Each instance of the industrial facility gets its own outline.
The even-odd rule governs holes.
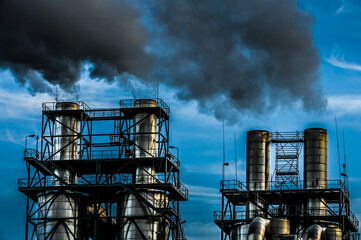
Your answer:
[[[170,109],[162,99],[138,99],[136,100],[121,100],[118,108],[92,109],[83,102],[60,102],[42,103],[42,118],[41,135],[34,149],[25,147],[24,156],[28,173],[26,178],[19,179],[18,188],[27,197],[26,220],[26,239],[50,240],[113,240],[133,240],[137,239],[152,240],[163,240],[168,239],[179,240],[186,239],[180,214],[180,201],[188,201],[188,190],[180,181],[180,166],[178,148],[169,144],[169,125]],[[178,150],[174,156],[169,149]]]
[[[222,180],[220,184],[220,191],[222,195],[222,210],[214,212],[214,222],[221,230],[221,239],[244,240],[260,240],[264,239],[281,240],[296,240],[300,239],[309,240],[360,240],[358,231],[359,221],[350,209],[350,194],[348,190],[345,168],[341,174],[344,179],[329,180],[327,174],[327,133],[325,129],[313,128],[302,131],[290,132],[271,132],[260,130],[255,130],[247,132],[246,182],[241,182],[237,180]],[[274,145],[275,160],[274,164],[275,168],[271,178],[270,163],[270,147]],[[303,180],[300,173],[299,163],[300,156],[303,156]],[[223,167],[228,164],[224,162]]]

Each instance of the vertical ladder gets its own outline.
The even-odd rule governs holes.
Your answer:
[[[120,142],[120,120],[115,120],[114,123],[114,134],[110,136],[111,144],[119,144]]]

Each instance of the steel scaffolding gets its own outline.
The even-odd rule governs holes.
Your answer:
[[[299,131],[293,132],[271,132],[260,130],[255,130],[247,132],[247,182],[242,182],[237,180],[220,180],[220,190],[222,197],[221,211],[214,211],[214,222],[221,230],[221,239],[264,239],[248,237],[248,231],[257,231],[249,225],[258,217],[262,219],[288,221],[289,225],[287,236],[293,236],[289,239],[300,239],[300,235],[313,224],[327,223],[339,227],[342,234],[342,239],[351,240],[360,240],[359,230],[359,221],[350,209],[350,193],[344,181],[317,178],[313,180],[310,175],[305,175],[303,180],[299,180],[299,158],[302,145],[307,148],[308,160],[313,161],[308,169],[315,176],[313,167],[318,171],[327,169],[327,165],[320,165],[327,157],[327,136],[324,129],[308,129],[310,142],[306,142],[304,132]],[[274,181],[269,181],[269,151],[271,143],[276,145],[275,160],[275,176]],[[267,234],[267,239],[275,237]],[[324,154],[322,159],[320,152]]]
[[[170,109],[162,99],[153,99],[154,105],[144,105],[135,106],[137,100],[121,100],[119,108],[91,109],[83,102],[70,103],[77,106],[76,109],[60,109],[58,103],[42,103],[42,121],[40,149],[25,149],[24,156],[28,173],[26,178],[18,179],[18,189],[27,196],[26,221],[26,239],[57,239],[54,234],[63,231],[67,239],[129,239],[124,232],[129,231],[131,225],[142,239],[168,239],[179,240],[186,239],[180,214],[179,202],[188,200],[188,190],[180,181],[180,161],[169,151],[169,119]],[[70,216],[54,217],[50,211],[55,212],[53,205],[64,201]],[[135,201],[139,208],[145,209],[142,214],[124,214],[124,208]],[[148,136],[155,136],[153,148],[147,150],[137,139],[140,135],[144,138]],[[155,119],[155,132],[138,131],[149,118]],[[71,128],[61,120],[62,115],[76,120],[77,128]],[[151,230],[154,234],[148,237],[143,230],[144,221],[154,223]],[[139,172],[143,173],[143,182],[139,177]],[[57,127],[62,129],[60,135]]]
[[[275,180],[279,185],[285,184],[289,184],[297,186],[299,179],[299,157],[302,149],[303,137],[303,131],[287,132],[275,132],[271,132],[271,143],[275,144],[276,153],[275,160]]]

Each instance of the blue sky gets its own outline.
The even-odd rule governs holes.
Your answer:
[[[361,183],[359,154],[361,130],[361,52],[359,44],[361,40],[361,3],[357,1],[304,0],[299,2],[301,8],[311,13],[314,17],[313,38],[321,57],[321,66],[319,72],[321,87],[328,101],[327,110],[323,113],[308,113],[296,102],[291,106],[283,107],[281,103],[270,113],[254,116],[246,114],[241,116],[237,124],[226,127],[226,158],[230,165],[226,170],[226,178],[234,179],[234,149],[233,136],[237,133],[238,176],[240,180],[245,180],[245,135],[247,130],[258,129],[285,131],[300,130],[311,127],[322,127],[327,129],[329,133],[329,179],[337,179],[337,154],[334,118],[337,116],[340,134],[344,130],[351,195],[351,208],[361,220]],[[177,90],[160,84],[160,97],[164,99],[171,108],[171,144],[180,147],[182,180],[188,187],[190,191],[189,201],[182,204],[182,218],[186,220],[185,228],[188,239],[201,240],[218,240],[220,233],[213,221],[213,211],[220,209],[219,181],[221,177],[222,147],[222,123],[212,116],[200,112],[196,101],[185,102],[177,99],[176,94]],[[1,188],[0,197],[0,239],[17,240],[24,239],[26,198],[17,191],[17,179],[26,176],[26,167],[22,158],[25,136],[29,134],[40,134],[41,118],[41,102],[54,101],[54,97],[44,93],[32,95],[27,91],[27,86],[18,85],[9,71],[1,71],[0,76],[0,152],[1,165],[0,184]],[[77,83],[79,91],[77,99],[85,102],[92,108],[117,106],[119,100],[134,97],[129,85],[92,80],[87,77],[86,65],[81,78]],[[155,97],[155,86],[146,86],[132,79],[137,97]],[[36,143],[30,140],[29,145]]]

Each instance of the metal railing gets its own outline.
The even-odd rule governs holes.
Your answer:
[[[250,218],[252,215],[252,219],[254,217],[265,217],[265,215],[260,213],[260,211],[252,210],[248,211],[244,210],[245,211],[236,211],[235,213],[231,212],[228,211],[223,213],[223,220],[246,220]],[[214,214],[214,220],[222,220],[222,211],[215,211]]]
[[[121,115],[120,110],[117,108],[112,108],[110,109],[90,109],[87,111],[86,112],[88,115],[89,116],[93,118],[97,118],[114,117],[120,117]]]
[[[246,185],[245,183],[240,182],[237,180],[222,180],[221,183],[221,189],[237,190],[241,192],[248,192],[244,195],[248,198],[247,199],[252,201],[253,198],[258,200],[254,201],[253,199],[253,203],[257,205],[260,203],[265,204],[269,206],[267,209],[263,209],[266,211],[272,216],[272,215],[276,215],[276,211],[278,210],[271,205],[265,200],[258,195],[259,194],[254,191],[251,191]]]
[[[349,209],[348,213],[345,208],[341,209],[337,206],[326,208],[309,208],[305,211],[302,207],[292,207],[292,211],[290,208],[283,209],[279,211],[281,217],[288,216],[294,214],[303,217],[305,212],[308,217],[309,216],[336,216],[345,217],[349,218],[350,221],[357,229],[359,225],[359,221],[355,215]],[[214,211],[214,220],[222,220],[223,217],[223,220],[249,220],[250,216],[254,217],[257,216],[265,217],[265,215],[256,210],[249,211],[246,210],[242,211],[230,212],[228,211],[223,213],[223,216],[222,215],[222,211]]]
[[[127,185],[135,184],[139,185],[146,184],[153,184],[148,182],[134,182],[130,174],[114,174],[110,176],[97,176],[93,175],[85,176],[78,177],[74,182],[68,184],[81,185],[90,185],[105,184],[109,185],[114,184],[119,184],[119,183]],[[48,187],[59,186],[61,185],[58,179],[53,177],[49,176],[38,179],[34,181],[30,180],[30,183],[28,178],[24,178],[18,179],[18,187],[31,187],[35,188],[40,187]],[[170,178],[167,182],[163,179],[165,178],[159,174],[155,176],[149,175],[149,178],[154,179],[154,184],[171,184],[174,188],[179,190],[187,199],[189,192],[185,185]]]
[[[118,108],[108,109],[100,110],[102,109],[96,109],[92,110],[85,102],[79,101],[71,101],[71,103],[74,103],[78,105],[80,109],[73,109],[76,110],[84,110],[89,112],[91,116],[120,116],[115,114],[115,112],[119,112],[117,113],[120,114],[120,112]],[[42,105],[42,110],[45,111],[55,111],[60,109],[57,109],[57,104],[62,102],[43,102]],[[134,108],[134,102],[138,100],[136,99],[126,99],[120,101],[120,108]],[[170,113],[170,109],[168,105],[160,98],[153,98],[152,100],[156,101],[158,107],[162,108],[166,113]],[[149,105],[149,107],[153,107],[153,105]]]
[[[263,191],[275,190],[301,190],[306,189],[310,190],[319,189],[341,189],[344,193],[349,194],[349,192],[344,182],[340,180],[324,180],[326,181],[319,180],[317,183],[318,187],[317,187],[311,188],[313,187],[305,188],[305,186],[304,181],[299,181],[297,186],[293,183],[289,182],[269,181],[269,187],[268,189]],[[247,183],[245,182],[241,182],[237,180],[224,180],[222,181],[221,182],[221,189],[232,189],[242,191],[246,191],[248,190]],[[250,182],[249,184],[253,186],[256,190],[257,189],[257,184],[260,184],[260,186],[265,186],[265,184],[264,183],[256,182]],[[324,187],[319,187],[320,186],[326,186]],[[257,190],[257,191],[261,191],[263,190]]]
[[[246,185],[246,183],[241,182],[237,180],[222,180],[221,183],[221,190],[233,190],[244,191],[248,191],[248,189]]]
[[[134,108],[134,102],[138,100],[139,99],[125,99],[120,101],[120,108]],[[160,98],[153,98],[152,100],[156,101],[158,107],[162,108],[165,112],[169,114],[170,113],[170,109],[168,105]],[[150,104],[149,107],[154,107],[154,106]]]
[[[24,158],[34,158],[39,159],[40,157],[40,153],[34,149],[32,149],[26,148],[28,149],[24,149]]]
[[[86,151],[82,152],[72,151],[61,151],[53,155],[48,152],[44,154],[43,159],[45,161],[68,160],[89,160],[112,159],[121,159],[132,158],[136,157],[135,155],[135,151],[133,150],[129,152],[128,151],[110,150],[95,150],[91,151]],[[174,154],[164,149],[160,151],[156,149],[139,149],[138,152],[144,154],[146,158],[160,157],[165,157],[177,167],[180,167],[180,162]],[[37,152],[33,149],[26,149],[24,152],[26,157],[34,157]]]
[[[57,104],[60,102],[43,102],[42,105],[42,110],[45,111],[56,111],[61,109],[57,109]],[[79,107],[79,109],[72,109],[75,110],[84,110],[88,111],[92,109],[84,102],[80,101],[71,101],[71,103],[74,103],[78,105]],[[68,111],[73,111],[71,110],[70,110]]]
[[[303,135],[303,131],[285,132],[279,132],[275,131],[270,133],[271,142],[278,142],[282,141],[291,142],[298,142],[303,141],[304,136]]]

